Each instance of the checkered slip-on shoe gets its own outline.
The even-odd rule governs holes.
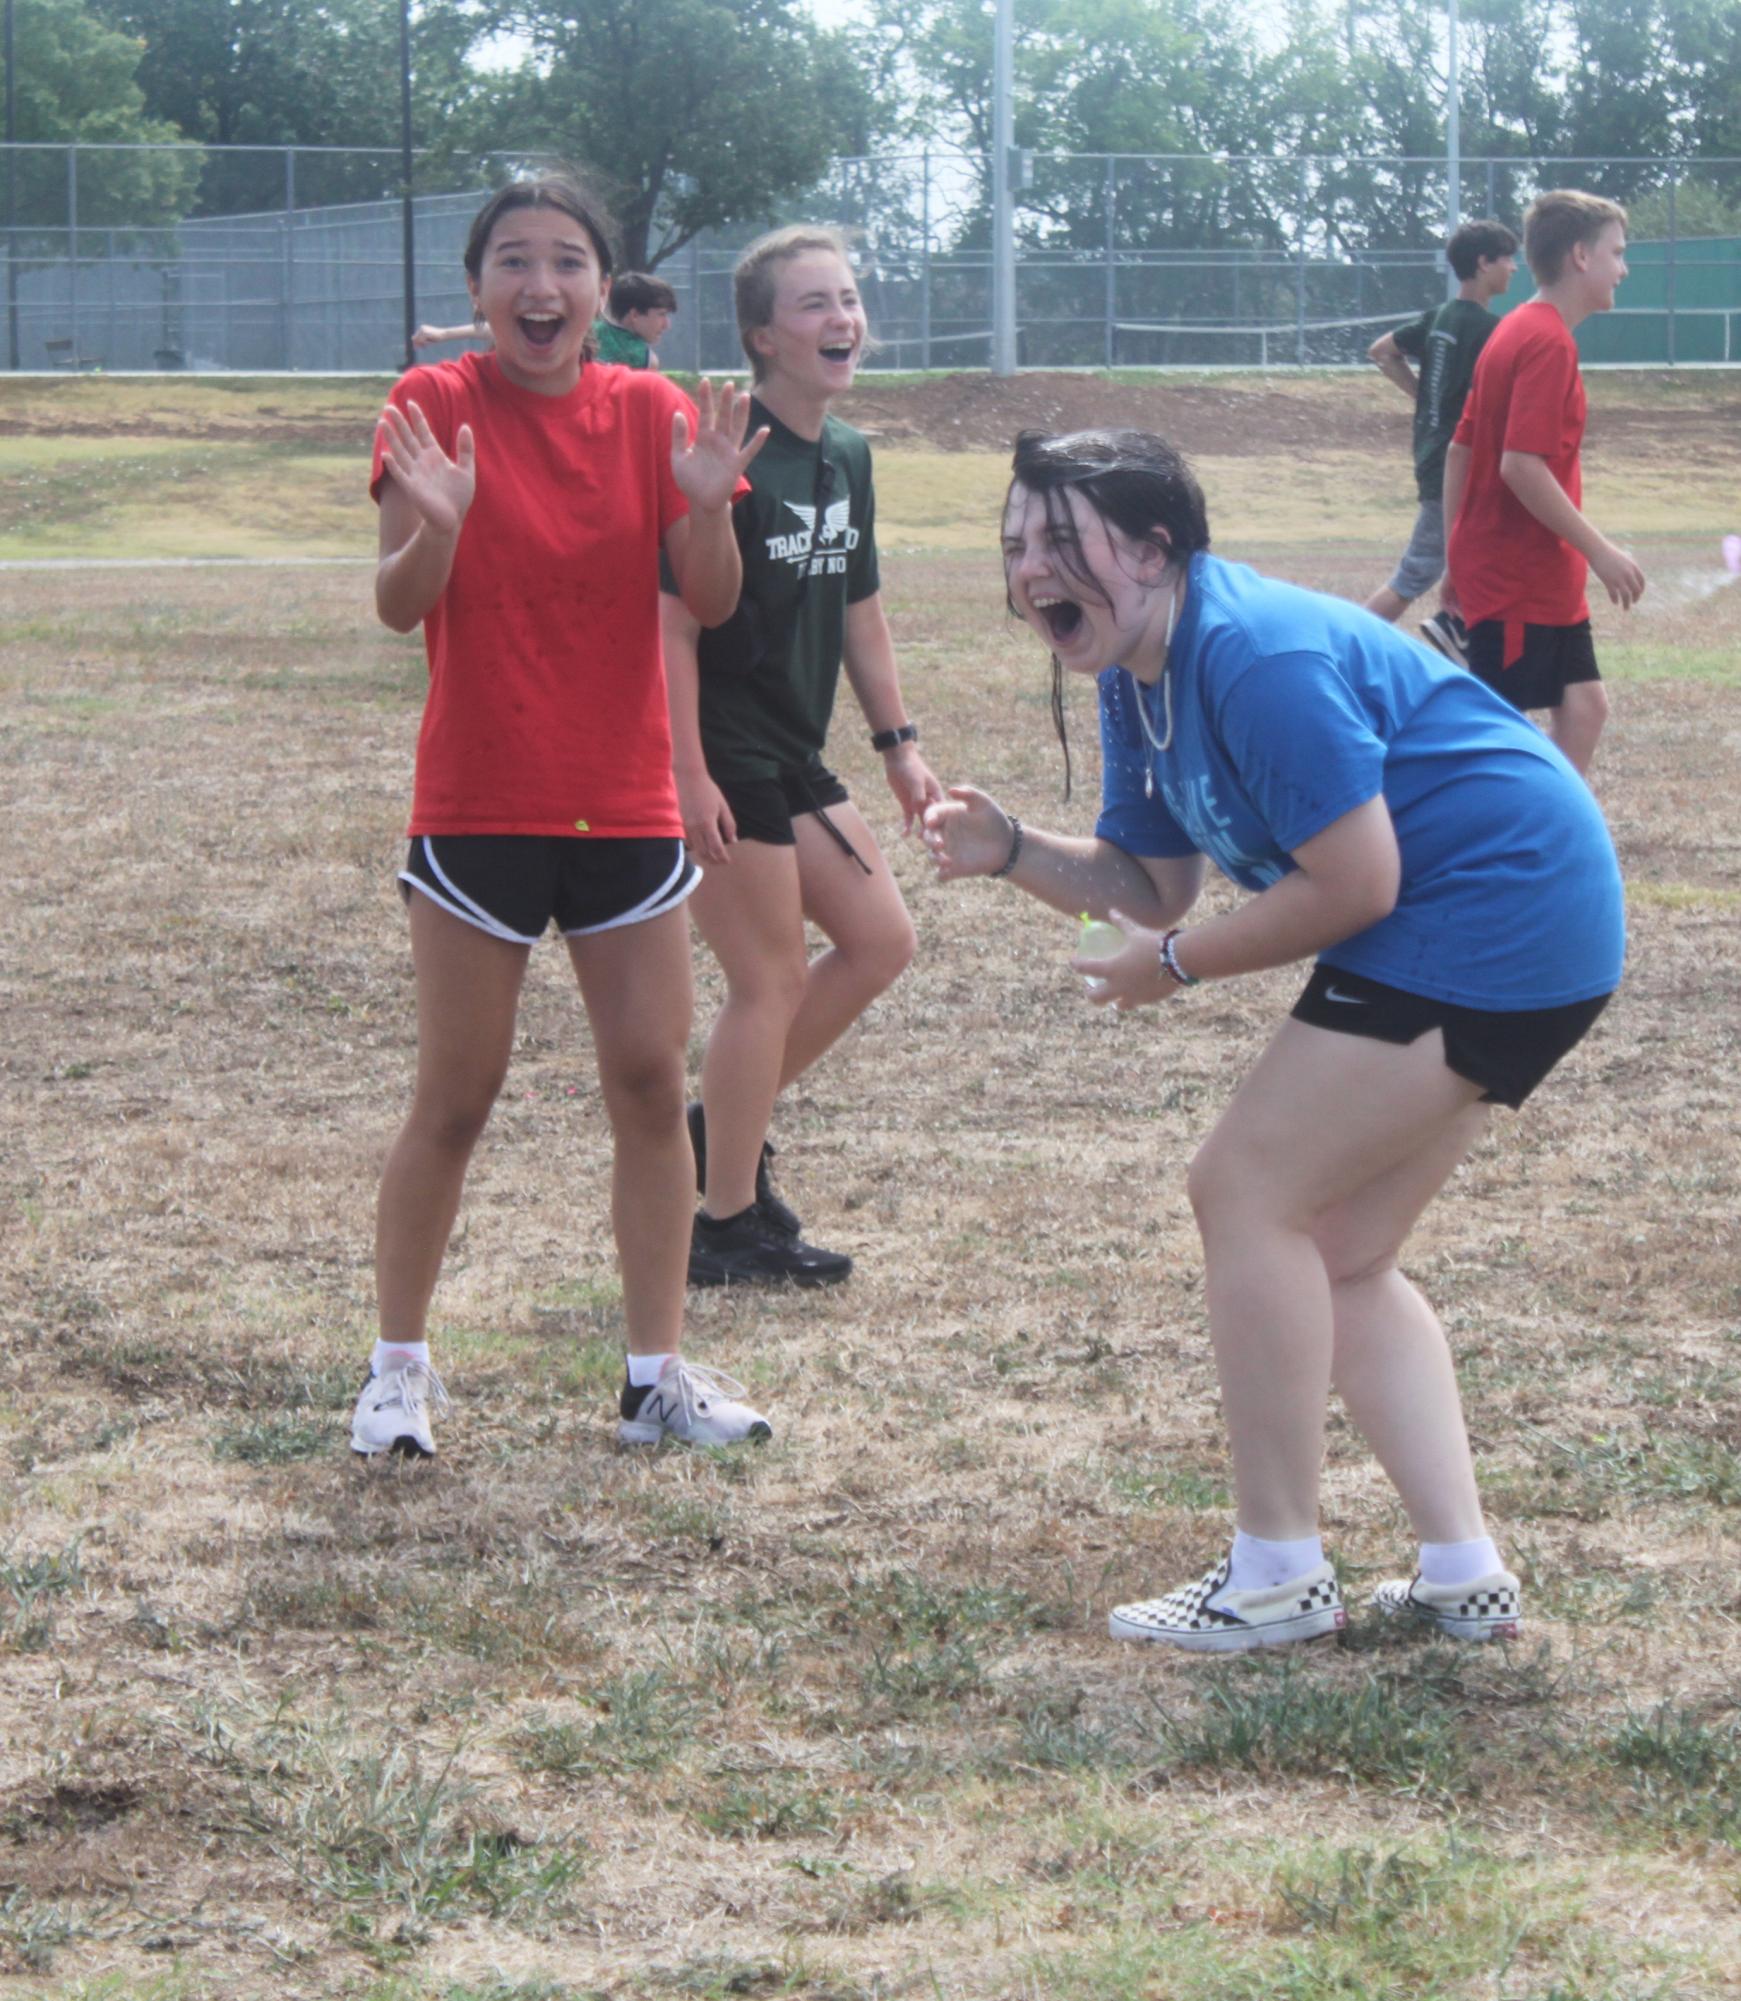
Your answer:
[[[1334,1571],[1327,1562],[1282,1585],[1261,1591],[1226,1591],[1231,1565],[1226,1558],[1196,1583],[1183,1586],[1160,1599],[1117,1606],[1109,1615],[1109,1630],[1113,1638],[1159,1642],[1194,1651],[1234,1652],[1304,1641],[1338,1631],[1347,1621]],[[1220,1592],[1220,1603],[1208,1603]]]
[[[1521,1589],[1518,1577],[1500,1570],[1470,1584],[1451,1586],[1430,1586],[1418,1574],[1411,1580],[1392,1580],[1376,1586],[1370,1604],[1384,1616],[1414,1618],[1452,1637],[1473,1642],[1517,1638],[1521,1627]]]

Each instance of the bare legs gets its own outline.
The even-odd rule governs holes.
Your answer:
[[[687,920],[680,909],[646,921],[568,941],[593,1032],[601,1088],[614,1139],[612,1217],[622,1275],[629,1351],[635,1354],[676,1353],[680,1341],[693,1191],[693,1158],[684,1117],[686,1042],[694,1006]]]
[[[1211,1330],[1234,1460],[1239,1527],[1260,1538],[1286,1541],[1315,1534],[1326,1400],[1332,1381],[1401,1493],[1418,1536],[1427,1541],[1468,1540],[1484,1533],[1449,1351],[1431,1308],[1394,1266],[1408,1229],[1482,1129],[1479,1087],[1448,1070],[1436,1031],[1404,1048],[1289,1021],[1285,1022],[1191,1165],[1189,1188],[1204,1244]]]
[[[813,813],[794,820],[795,848],[739,841],[728,866],[710,869],[694,899],[697,924],[726,977],[727,999],[710,1035],[701,1078],[708,1136],[705,1208],[716,1219],[735,1215],[754,1201],[757,1163],[777,1093],[812,1065],[910,964],[916,942],[913,926],[887,864],[859,811],[849,803],[828,808],[829,817],[873,870],[869,877],[838,847]],[[804,921],[807,916],[830,939],[829,947],[807,963]]]
[[[411,892],[409,918],[417,986],[418,1056],[412,1108],[387,1158],[378,1198],[376,1240],[377,1299],[382,1339],[399,1342],[424,1341],[428,1307],[457,1212],[467,1164],[506,1075],[518,1000],[530,948],[501,941],[442,910],[420,892]]]
[[[1570,683],[1563,689],[1561,704],[1548,712],[1548,735],[1581,775],[1586,776],[1609,712],[1608,694],[1600,681]]]
[[[678,1348],[689,1224],[692,1164],[683,1117],[685,1045],[692,1007],[687,928],[681,911],[569,943],[593,1030],[602,1089],[615,1143],[613,1205],[631,1353],[669,1353]],[[528,948],[498,940],[413,892],[410,919],[418,998],[418,1067],[412,1109],[385,1163],[377,1210],[377,1287],[382,1338],[404,1342],[424,1340],[427,1311],[458,1208],[467,1164],[506,1074]]]

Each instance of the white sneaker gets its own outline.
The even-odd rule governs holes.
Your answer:
[[[357,1401],[351,1428],[351,1450],[360,1457],[373,1458],[386,1453],[415,1458],[433,1458],[436,1452],[430,1420],[431,1406],[444,1414],[450,1407],[449,1396],[432,1366],[414,1362],[369,1377]]]
[[[1303,1641],[1343,1629],[1347,1619],[1334,1572],[1328,1561],[1282,1585],[1265,1590],[1235,1591],[1225,1589],[1230,1575],[1230,1559],[1225,1559],[1196,1583],[1181,1587],[1161,1599],[1117,1606],[1109,1616],[1109,1630],[1113,1638],[1159,1642],[1194,1651],[1236,1652]],[[1209,1605],[1218,1592],[1219,1603]]]
[[[761,1442],[772,1437],[771,1423],[742,1400],[745,1387],[725,1375],[689,1362],[680,1356],[667,1362],[656,1384],[640,1391],[624,1386],[617,1442],[623,1445],[653,1445],[666,1438],[693,1445],[722,1446],[747,1440]]]
[[[1521,1627],[1521,1586],[1517,1576],[1500,1570],[1466,1585],[1434,1586],[1426,1584],[1418,1574],[1411,1580],[1393,1580],[1377,1585],[1371,1596],[1370,1604],[1385,1617],[1412,1617],[1454,1638],[1477,1642],[1518,1637]]]

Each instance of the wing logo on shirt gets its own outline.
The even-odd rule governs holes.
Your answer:
[[[817,509],[813,504],[785,500],[781,503],[802,525],[801,532],[769,535],[766,542],[767,560],[799,562],[815,551],[853,550],[857,545],[858,533],[851,524],[851,498],[850,494],[826,506],[818,528]]]

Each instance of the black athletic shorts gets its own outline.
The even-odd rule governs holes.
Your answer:
[[[564,936],[581,936],[635,923],[679,906],[699,883],[700,873],[679,839],[497,835],[429,835],[411,838],[406,865],[398,877],[406,898],[419,891],[457,917],[502,940],[530,945],[541,937],[553,917]]]
[[[770,779],[715,778],[733,814],[738,838],[785,846],[795,845],[792,821],[798,816],[846,803],[850,795],[841,780],[817,759],[805,768],[782,772]]]
[[[1566,686],[1600,680],[1589,620],[1570,626],[1524,624],[1523,654],[1508,667],[1502,665],[1506,627],[1504,620],[1482,620],[1468,627],[1467,661],[1471,671],[1520,711],[1559,708]]]
[[[1434,1028],[1442,1030],[1448,1068],[1483,1087],[1483,1100],[1518,1108],[1565,1055],[1583,1038],[1608,1003],[1610,995],[1545,1009],[1502,1012],[1479,1010],[1436,1000],[1319,963],[1291,1012],[1296,1019],[1330,1030],[1406,1046]]]

